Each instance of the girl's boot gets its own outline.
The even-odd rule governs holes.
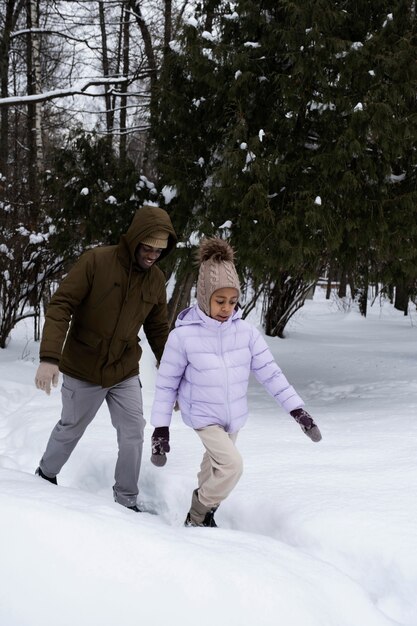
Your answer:
[[[218,527],[214,519],[214,514],[218,507],[219,506],[211,507],[204,506],[198,499],[198,490],[196,489],[193,493],[191,507],[188,513],[184,524],[185,526],[204,527]]]

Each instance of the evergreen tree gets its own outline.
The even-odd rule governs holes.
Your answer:
[[[282,336],[286,323],[301,304],[325,261],[325,238],[322,209],[319,198],[322,188],[313,171],[319,139],[321,108],[325,109],[329,78],[328,57],[343,49],[343,43],[333,34],[338,23],[339,14],[327,3],[327,12],[323,12],[323,3],[290,3],[265,1],[260,4],[245,0],[236,4],[237,18],[223,21],[221,41],[218,45],[220,84],[226,86],[222,99],[228,114],[227,129],[216,151],[223,155],[215,170],[210,202],[213,207],[221,206],[232,222],[231,234],[245,275],[251,279],[256,292],[262,282],[266,298],[265,327],[266,333]]]
[[[362,313],[366,313],[368,282],[383,278],[414,284],[415,218],[415,55],[415,20],[410,3],[360,0],[339,2],[324,0],[295,1],[241,0],[231,6],[221,2],[202,2],[194,20],[190,20],[166,67],[165,82],[161,82],[160,115],[155,136],[163,181],[177,189],[174,211],[182,228],[210,235],[225,223],[237,251],[241,274],[251,283],[255,296],[262,292],[266,297],[265,323],[267,333],[282,335],[286,323],[324,267],[329,265],[357,293]]]
[[[332,100],[335,109],[322,118],[326,125],[321,134],[322,141],[318,153],[317,171],[328,181],[325,206],[334,212],[328,216],[332,231],[327,244],[331,266],[338,266],[341,275],[348,275],[353,293],[358,293],[362,312],[366,314],[366,296],[368,281],[387,280],[387,276],[394,270],[395,258],[404,258],[397,237],[392,238],[392,206],[403,206],[405,211],[395,212],[402,222],[400,229],[406,239],[413,238],[415,247],[415,230],[409,228],[404,217],[408,212],[410,222],[415,223],[415,155],[416,135],[415,104],[416,74],[415,67],[416,43],[413,31],[415,20],[409,3],[402,2],[348,3],[344,16],[343,31],[349,38],[349,44],[344,55],[338,59],[338,81],[334,84]]]
[[[46,172],[47,210],[56,231],[50,241],[56,253],[68,260],[72,260],[88,247],[97,245],[118,243],[121,234],[126,231],[137,207],[153,190],[153,185],[148,183],[145,178],[140,179],[133,165],[130,161],[117,157],[106,139],[78,130],[69,139],[66,146],[57,149],[52,153],[51,168]]]
[[[207,194],[211,184],[212,163],[222,130],[223,103],[218,93],[219,84],[215,64],[211,56],[209,33],[206,29],[212,26],[228,3],[210,1],[199,4],[194,18],[187,19],[177,38],[166,51],[157,86],[151,112],[151,132],[156,154],[155,163],[159,176],[157,184],[160,194],[161,207],[167,201],[172,222],[181,240],[189,241],[194,232],[210,235],[214,232],[215,226],[207,212]],[[193,247],[186,246],[177,248],[177,254],[169,256],[167,270],[168,274],[175,272],[175,286],[169,305],[170,317],[173,324],[177,313],[189,303],[191,290],[196,276],[196,271]]]
[[[0,176],[0,348],[5,348],[12,330],[19,321],[26,318],[34,318],[34,339],[40,339],[40,305],[47,281],[53,280],[62,269],[62,262],[51,250],[49,243],[53,228],[50,221],[38,207],[29,201],[28,183],[26,179],[8,179],[4,176]]]

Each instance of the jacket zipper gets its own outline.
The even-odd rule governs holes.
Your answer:
[[[224,374],[225,386],[224,384],[225,390],[225,398],[226,420],[226,424],[228,428],[231,423],[231,417],[229,408],[228,397],[229,382],[228,379],[228,369],[224,358],[223,351],[222,332],[220,326],[219,331],[219,337],[220,355],[223,365],[225,376]]]

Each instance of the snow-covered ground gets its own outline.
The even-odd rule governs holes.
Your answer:
[[[59,388],[48,397],[33,386],[38,347],[31,339],[31,324],[19,324],[7,349],[0,352],[0,626],[213,626],[362,626],[417,626],[417,321],[377,302],[365,320],[356,312],[343,313],[319,292],[313,301],[308,301],[290,325],[285,340],[267,338],[276,358],[321,428],[324,440],[314,445],[254,380],[250,388],[250,419],[237,440],[246,465],[240,484],[216,514],[219,529],[184,528],[182,524],[187,512],[202,452],[200,441],[175,413],[171,434],[172,451],[164,468],[156,468],[149,463],[151,428],[148,424],[140,483],[140,501],[157,514],[131,512],[113,502],[111,493],[117,441],[104,406],[59,476],[58,488],[33,475],[50,432],[60,413]],[[155,372],[152,356],[147,348],[141,364],[146,416],[151,410]]]

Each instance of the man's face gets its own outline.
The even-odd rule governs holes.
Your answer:
[[[143,269],[149,269],[159,258],[163,250],[159,248],[154,248],[150,246],[142,244],[138,244],[140,245],[136,248],[135,257],[137,264]]]

